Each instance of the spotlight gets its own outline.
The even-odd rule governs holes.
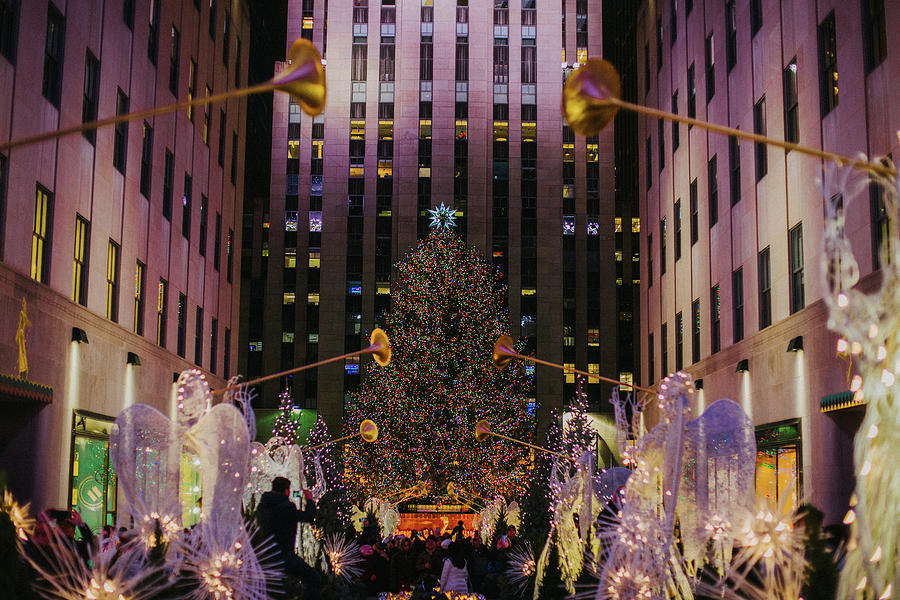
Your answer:
[[[126,364],[136,366],[140,366],[141,362],[139,357],[136,353],[132,352],[127,352]]]
[[[82,343],[86,344],[89,343],[88,338],[85,331],[77,327],[73,327],[71,340],[74,342]]]
[[[736,372],[741,373],[749,372],[749,359],[742,359],[737,363]]]
[[[787,350],[787,352],[796,352],[800,351],[804,349],[803,342],[803,336],[797,336],[790,340]]]

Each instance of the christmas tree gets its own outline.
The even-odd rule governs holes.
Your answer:
[[[304,467],[307,486],[314,487],[318,482],[319,475],[316,468],[316,458],[321,466],[321,474],[324,479],[325,492],[317,504],[316,527],[323,533],[343,533],[351,523],[351,503],[346,485],[343,478],[339,452],[341,445],[331,444],[304,454]],[[308,446],[315,446],[332,440],[323,417],[319,415],[307,442]]]
[[[370,364],[364,382],[350,400],[348,427],[354,432],[365,417],[374,420],[381,430],[378,441],[369,445],[357,438],[346,446],[346,476],[358,500],[374,497],[388,498],[423,482],[431,497],[448,497],[448,484],[468,497],[518,496],[526,487],[531,463],[529,451],[520,445],[493,438],[483,444],[475,441],[474,428],[478,419],[487,419],[495,432],[531,442],[535,423],[527,407],[534,383],[521,362],[514,361],[500,371],[490,362],[496,337],[509,333],[508,313],[504,305],[505,291],[495,268],[451,231],[452,213],[433,210],[433,231],[397,265],[398,275],[393,287],[393,306],[386,318],[386,329],[392,344],[393,360],[387,368]]]
[[[279,411],[276,418],[272,432],[274,436],[280,437],[288,447],[297,442],[299,431],[299,424],[295,416],[291,395],[289,390],[284,390],[279,396]]]

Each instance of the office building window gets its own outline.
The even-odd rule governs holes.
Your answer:
[[[234,71],[235,75],[234,80],[234,87],[240,87],[241,83],[241,75],[242,47],[242,43],[240,38],[236,38],[236,45],[235,60]]]
[[[661,173],[665,166],[665,150],[664,127],[664,121],[660,118],[658,121],[658,156],[659,162],[658,167]]]
[[[785,141],[793,143],[799,143],[798,87],[797,74],[797,60],[795,56],[785,68],[783,72],[783,81]]]
[[[676,315],[675,326],[676,342],[675,351],[676,349],[675,360],[675,370],[680,371],[683,367],[683,337],[684,331],[683,324],[683,313],[679,311]]]
[[[171,151],[166,148],[165,157],[165,162],[164,177],[162,199],[162,213],[164,218],[171,221],[172,211],[174,173],[174,157]]]
[[[226,278],[228,283],[232,283],[233,275],[233,260],[234,254],[233,243],[234,233],[232,229],[229,229],[226,241],[226,248],[225,248],[227,263]]]
[[[870,72],[882,63],[886,57],[887,52],[886,33],[886,24],[884,0],[862,0],[864,51],[866,73]]]
[[[744,317],[743,276],[742,267],[732,272],[732,305],[733,327],[733,344],[742,340],[744,336]]]
[[[674,223],[674,252],[675,256],[674,260],[677,261],[681,258],[681,252],[682,246],[681,241],[682,235],[682,224],[681,205],[680,200],[677,200],[674,205],[674,213],[673,217]]]
[[[652,287],[653,283],[653,242],[652,233],[648,233],[647,240],[647,256],[648,274],[647,279],[648,283],[648,287]]]
[[[0,54],[4,57],[11,63],[15,63],[17,41],[20,0],[0,0]]]
[[[76,215],[73,269],[72,300],[77,303],[86,306],[87,302],[88,261],[90,241],[90,223],[80,215]]]
[[[352,45],[351,64],[351,80],[359,82],[366,81],[367,77],[367,43],[355,43]]]
[[[655,380],[655,375],[654,370],[655,364],[655,358],[654,354],[655,352],[654,337],[653,333],[649,333],[648,338],[648,366],[647,364],[648,374],[647,384],[652,385]]]
[[[740,154],[740,142],[738,138],[734,136],[729,136],[729,157],[730,179],[731,206],[735,206],[741,199],[741,183],[740,179],[741,175]]]
[[[161,2],[153,2],[151,7],[148,34],[148,39],[147,56],[151,63],[155,66],[157,65],[158,53],[159,24],[160,20],[160,8]]]
[[[672,146],[673,154],[680,144],[680,124],[676,121],[672,120]],[[672,113],[678,115],[678,91],[676,90],[672,97]]]
[[[42,283],[49,283],[50,255],[52,224],[52,212],[53,196],[51,192],[39,184],[36,189],[33,230],[31,268],[31,278]]]
[[[714,37],[711,32],[705,41],[705,56],[706,78],[706,100],[709,104],[715,93],[715,70],[714,47]]]
[[[124,175],[127,155],[127,147],[128,125],[126,120],[115,125],[114,134],[113,161],[114,168]],[[116,116],[126,115],[129,111],[129,99],[121,89],[117,89],[117,93]]]
[[[710,325],[711,341],[711,353],[717,353],[720,349],[720,327],[721,307],[720,286],[717,284],[711,288],[710,299],[710,315],[711,321]]]
[[[210,357],[209,368],[210,372],[216,374],[217,350],[218,322],[216,318],[211,318],[210,339],[210,344],[209,353]]]
[[[660,271],[661,277],[666,271],[666,217],[660,220],[659,238],[660,250],[659,258],[660,256]]]
[[[750,0],[750,14],[751,36],[755,36],[761,28],[763,19],[762,0]]]
[[[791,511],[796,509],[801,488],[802,472],[801,424],[798,420],[763,425],[756,428],[757,457],[756,464],[756,480],[755,487],[758,500],[764,501],[772,509],[780,505]]]
[[[838,77],[836,51],[836,38],[835,17],[834,10],[818,25],[818,38],[821,93],[821,109],[823,117],[830,113],[838,104]]]
[[[650,65],[649,44],[645,44],[644,51],[644,69],[645,91],[645,95],[649,93],[650,89],[651,80],[650,79]]]
[[[118,322],[118,309],[119,289],[120,267],[120,245],[110,239],[108,245],[107,277],[106,278],[106,318],[114,322]]]
[[[179,292],[177,311],[177,338],[176,351],[178,355],[183,358],[185,357],[186,349],[186,318],[187,302],[185,294]]]
[[[708,187],[709,209],[709,227],[716,225],[718,217],[718,192],[717,169],[717,156],[714,154],[708,163]]]
[[[759,329],[761,330],[772,324],[771,299],[770,251],[769,247],[765,247],[758,255],[758,277],[759,299]]]
[[[238,154],[238,142],[237,133],[233,131],[232,140],[231,167],[230,168],[230,181],[232,185],[236,185],[237,172]]]
[[[690,184],[690,227],[691,245],[697,243],[699,236],[699,212],[698,187],[697,180],[695,177]]]
[[[146,266],[141,261],[137,261],[135,271],[134,306],[134,315],[133,330],[138,335],[143,335],[144,331],[144,305],[145,283]]]
[[[700,299],[698,298],[692,301],[692,322],[691,326],[692,330],[692,363],[697,363],[700,359],[701,350],[700,345],[700,309]]]
[[[670,0],[670,45],[673,46],[677,38],[677,0]]]
[[[166,280],[161,278],[158,285],[157,304],[157,344],[162,347],[166,347],[167,312],[168,294],[168,284]]]
[[[694,63],[691,63],[688,69],[687,74],[688,97],[687,112],[688,110],[687,116],[690,118],[696,118],[696,93],[695,70]]]
[[[197,65],[195,60],[192,57],[189,62],[188,93],[188,101],[194,100],[196,94],[197,72]],[[190,105],[187,109],[187,117],[192,123],[194,119],[194,107]]]
[[[649,136],[646,140],[646,148],[645,152],[646,160],[646,187],[649,191],[652,185],[652,150],[651,139]]]
[[[231,349],[230,351],[231,343],[231,332],[229,328],[226,328],[224,333],[223,356],[223,378],[227,381],[230,377],[230,359]]]
[[[170,58],[169,81],[169,88],[172,95],[177,97],[178,91],[179,61],[180,63],[180,32],[173,26],[171,29],[171,51]]]
[[[63,58],[65,19],[51,2],[48,6],[48,11],[42,89],[42,95],[54,106],[59,109],[60,101]]]
[[[223,33],[222,56],[223,65],[227,68],[230,55],[230,44],[231,22],[230,14],[226,11],[223,23]]]
[[[133,30],[134,21],[135,13],[135,0],[123,0],[123,20],[126,26],[129,30]]]
[[[209,0],[209,16],[208,29],[209,35],[212,40],[215,40],[216,36],[216,27],[217,5],[217,0]]]
[[[656,42],[657,64],[657,71],[661,70],[663,63],[663,37],[664,35],[662,19],[661,15],[658,15],[656,22]]]
[[[199,247],[199,253],[202,257],[206,255],[208,210],[208,199],[205,195],[201,194],[200,216],[199,235],[198,243]]]
[[[756,181],[758,182],[767,174],[767,145],[764,143],[754,143],[755,155],[755,167]],[[765,95],[754,105],[754,133],[765,136],[767,134],[766,121],[766,106]]]
[[[192,192],[192,176],[185,172],[184,177],[184,185],[182,205],[182,234],[185,239],[190,240],[191,234],[191,224]]]
[[[213,264],[214,268],[217,272],[220,267],[221,244],[222,234],[222,221],[221,214],[217,212],[215,218],[215,228],[214,245]]]
[[[145,198],[150,199],[152,168],[153,128],[144,120],[142,130],[142,144],[141,161],[140,184],[140,192]]]
[[[202,366],[203,331],[203,309],[199,305],[196,307],[195,320],[195,332],[194,363],[198,366]]]
[[[661,367],[661,376],[664,377],[668,374],[668,359],[667,336],[667,323],[662,323],[660,331],[660,345]]]
[[[202,134],[202,139],[204,144],[208,146],[209,142],[210,125],[211,113],[210,105],[205,103],[204,108],[204,114]],[[211,94],[211,88],[207,84],[206,89],[206,97],[208,98]]]
[[[878,269],[890,261],[891,235],[891,226],[884,200],[884,191],[881,184],[877,181],[870,181],[869,186],[872,239],[873,269]]]
[[[726,23],[726,53],[727,69],[729,73],[735,65],[737,60],[737,33],[734,0],[727,0],[725,5]]]
[[[790,286],[790,311],[791,315],[805,307],[804,268],[802,222],[794,227],[789,232],[789,264]]]
[[[82,122],[86,123],[97,120],[100,68],[98,59],[88,49],[86,52],[83,92]],[[83,132],[83,136],[93,145],[96,138],[96,129],[89,129]]]
[[[219,137],[217,160],[219,166],[224,168],[224,163],[226,147],[226,114],[224,110],[220,110]]]

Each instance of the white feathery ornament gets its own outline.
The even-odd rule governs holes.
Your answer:
[[[823,299],[829,311],[828,327],[840,337],[842,347],[852,353],[858,373],[853,382],[854,399],[867,402],[865,415],[854,440],[854,461],[857,472],[850,540],[840,580],[839,597],[889,598],[900,582],[900,516],[895,508],[900,502],[900,469],[896,460],[897,441],[900,437],[900,422],[897,418],[896,374],[900,369],[900,348],[897,343],[900,332],[900,251],[897,179],[871,175],[867,178],[857,177],[851,168],[836,168],[829,164],[820,185],[826,208],[823,257],[821,273],[824,289]],[[843,215],[854,209],[856,203],[868,196],[861,193],[866,183],[879,187],[888,233],[879,250],[882,276],[879,287],[868,293],[855,287],[859,279],[859,269],[848,237],[844,234]],[[890,160],[883,158],[881,164],[893,166]]]
[[[341,577],[350,582],[357,580],[362,572],[362,565],[363,559],[356,541],[346,539],[342,534],[331,534],[326,538],[322,548],[323,555],[335,576]]]
[[[21,505],[16,501],[14,497],[8,490],[4,490],[2,496],[0,496],[0,513],[6,514],[16,532],[16,540],[19,545],[28,540],[28,536],[32,533],[36,521],[31,516],[29,510],[30,504]]]
[[[512,548],[507,557],[507,581],[518,589],[520,594],[524,592],[529,582],[536,572],[537,568],[536,561],[532,547],[530,543],[526,541]]]

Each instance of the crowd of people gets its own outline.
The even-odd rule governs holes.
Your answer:
[[[381,540],[365,530],[359,540],[363,563],[362,578],[369,594],[374,596],[386,591],[394,593],[411,589],[421,581],[430,587],[437,581],[442,592],[454,591],[460,593],[475,592],[494,596],[498,575],[505,571],[509,551],[516,543],[516,527],[510,526],[493,547],[485,543],[477,531],[467,537],[460,521],[457,527],[440,535],[424,535],[414,530],[408,535],[397,535]]]

